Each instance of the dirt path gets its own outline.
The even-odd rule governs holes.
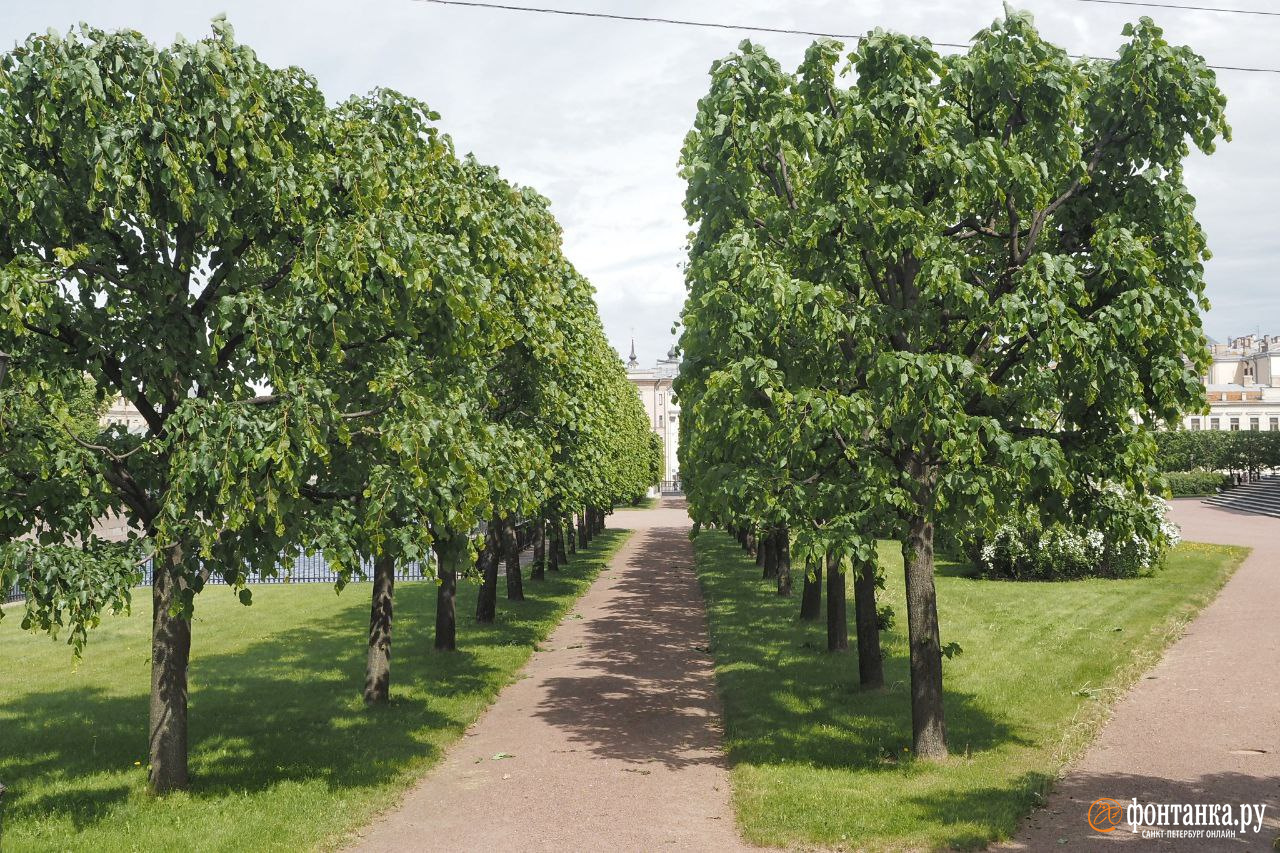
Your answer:
[[[1270,850],[1280,828],[1280,520],[1215,508],[1193,500],[1175,501],[1172,516],[1188,541],[1246,545],[1254,549],[1214,602],[1207,606],[1160,661],[1118,705],[1098,740],[1050,796],[1046,808],[1033,814],[1011,848],[1031,850],[1109,850],[1120,844],[1138,850]],[[1246,834],[1235,840],[1145,840],[1124,825],[1105,835],[1090,830],[1086,818],[1089,803],[1104,796],[1126,804],[1135,797],[1142,803],[1267,803],[1262,834]]]
[[[436,768],[407,794],[401,805],[363,831],[352,850],[725,850],[748,849],[738,838],[730,805],[728,774],[720,747],[720,709],[714,686],[702,601],[692,569],[689,522],[682,503],[665,499],[659,509],[616,512],[609,526],[637,531],[526,667],[520,680],[508,687]]]

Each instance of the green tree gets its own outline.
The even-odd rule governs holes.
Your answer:
[[[313,80],[297,69],[271,70],[216,20],[212,37],[159,49],[134,32],[81,31],[32,37],[0,60],[0,291],[4,295],[3,340],[24,357],[13,364],[17,383],[47,373],[82,372],[107,394],[129,400],[147,421],[145,435],[109,435],[86,454],[57,461],[72,476],[91,476],[110,497],[106,508],[125,514],[154,561],[150,782],[159,793],[187,786],[187,672],[195,595],[217,574],[248,604],[247,572],[276,573],[283,556],[318,545],[336,558],[360,552],[379,513],[400,505],[378,487],[425,486],[441,468],[452,473],[435,484],[449,508],[440,521],[450,531],[467,530],[486,497],[477,473],[484,425],[464,392],[433,388],[434,374],[413,372],[429,356],[420,349],[381,349],[379,358],[362,363],[356,345],[385,336],[455,341],[454,361],[473,365],[472,350],[485,348],[483,278],[450,275],[468,256],[457,237],[424,231],[382,195],[387,182],[364,184],[396,161],[416,175],[441,154],[427,130],[411,147],[395,141],[396,121],[330,113]],[[336,452],[366,430],[385,452],[349,528],[342,512],[315,511],[317,477]],[[399,527],[399,555],[422,556],[440,532]],[[88,513],[73,519],[48,508],[67,544],[87,537]],[[424,114],[417,107],[386,105],[415,136]],[[430,447],[407,474],[387,463]],[[394,150],[351,142],[357,131],[364,142],[382,141]],[[440,409],[455,412],[443,424],[429,420]],[[448,408],[450,392],[463,404]]]
[[[751,43],[717,65],[684,152],[689,218],[698,227],[691,246],[681,398],[685,405],[682,467],[692,504],[723,505],[726,486],[739,498],[713,515],[741,515],[742,492],[765,482],[760,498],[805,521],[804,536],[867,553],[873,536],[888,532],[901,542],[905,561],[915,752],[924,759],[946,756],[941,647],[933,579],[935,526],[957,526],[993,510],[1015,489],[1066,494],[1102,479],[1141,493],[1152,479],[1152,442],[1145,428],[1201,407],[1205,346],[1200,324],[1206,244],[1181,173],[1191,143],[1207,153],[1228,129],[1214,75],[1191,49],[1169,45],[1150,19],[1127,28],[1117,61],[1076,60],[1040,38],[1028,15],[1012,12],[977,35],[967,53],[941,57],[926,40],[877,31],[864,38],[842,68],[838,43],[818,42],[793,76]],[[745,466],[722,448],[747,436]]]

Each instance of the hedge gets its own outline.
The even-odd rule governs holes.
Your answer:
[[[1160,468],[1166,472],[1214,471],[1242,472],[1256,474],[1264,470],[1280,468],[1280,431],[1230,431],[1204,430],[1198,431],[1179,430],[1156,433]]]
[[[1172,497],[1199,497],[1213,495],[1226,486],[1229,480],[1229,476],[1220,472],[1210,471],[1193,471],[1189,472],[1172,472],[1165,474]]]

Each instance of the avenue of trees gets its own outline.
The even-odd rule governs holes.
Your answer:
[[[17,581],[28,595],[28,625],[69,632],[78,649],[104,609],[123,606],[146,558],[153,562],[150,784],[157,793],[187,787],[187,674],[196,598],[211,578],[223,580],[249,605],[248,574],[278,574],[301,552],[321,552],[344,578],[373,577],[366,702],[388,701],[395,567],[416,561],[439,578],[435,648],[454,649],[456,584],[474,571],[483,587],[476,619],[493,621],[501,558],[510,599],[524,597],[515,525],[534,525],[543,565],[556,567],[600,530],[613,503],[636,499],[660,476],[660,463],[641,404],[603,333],[590,286],[562,255],[560,229],[539,194],[506,182],[495,169],[458,155],[425,104],[385,89],[329,107],[313,78],[297,68],[268,68],[218,19],[206,39],[159,48],[134,31],[34,35],[0,60],[0,348],[13,354],[2,401],[5,426],[0,453],[0,541],[8,542],[0,588]],[[147,426],[142,433],[98,426],[96,406],[119,396],[136,406]],[[94,538],[93,522],[109,512],[123,514],[137,535],[128,546],[108,546]]]
[[[1171,45],[1148,19],[1128,26],[1116,61],[1076,60],[1040,37],[1028,15],[1010,12],[974,38],[969,51],[944,57],[925,39],[875,31],[846,56],[838,42],[817,41],[793,74],[751,42],[715,65],[682,154],[691,237],[680,376],[682,477],[696,524],[723,526],[759,552],[783,595],[791,592],[790,563],[805,567],[804,613],[816,616],[819,568],[827,569],[832,648],[842,647],[845,565],[852,569],[863,684],[877,684],[876,539],[900,541],[905,564],[914,753],[928,760],[947,755],[941,659],[953,650],[940,634],[933,576],[937,535],[992,518],[1012,502],[1032,501],[1047,518],[1083,519],[1102,488],[1144,495],[1158,479],[1151,427],[1202,407],[1207,351],[1200,324],[1207,246],[1182,175],[1192,145],[1207,153],[1229,132],[1214,74],[1191,49]]]

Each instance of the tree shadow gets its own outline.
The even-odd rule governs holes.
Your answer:
[[[730,538],[711,535],[698,545],[704,561],[700,582],[712,616],[712,640],[718,661],[717,682],[726,710],[726,740],[730,761],[755,765],[802,764],[816,768],[878,770],[896,769],[911,758],[907,749],[912,744],[908,657],[903,643],[883,643],[885,688],[862,690],[858,681],[856,648],[843,653],[827,653],[825,621],[805,622],[798,620],[798,596],[778,597],[767,582],[758,581],[758,569]],[[972,754],[1009,744],[1025,745],[1033,741],[1005,719],[990,712],[975,695],[949,687],[944,696],[949,741],[956,752]]]
[[[338,611],[280,631],[261,624],[262,636],[227,653],[201,653],[201,634],[218,630],[246,630],[246,625],[197,620],[190,675],[190,798],[215,799],[263,791],[291,781],[322,782],[331,791],[376,787],[439,756],[439,744],[462,732],[474,712],[473,697],[491,698],[506,682],[483,650],[511,646],[531,647],[586,580],[569,571],[538,586],[523,603],[501,600],[497,623],[480,626],[473,621],[476,586],[460,583],[458,602],[459,652],[431,652],[436,586],[429,582],[397,584],[391,703],[384,707],[366,710],[361,699],[365,664],[369,585],[350,584]],[[0,754],[0,777],[8,786],[3,819],[62,818],[83,829],[103,819],[114,805],[144,790],[149,702],[144,692],[79,685],[36,690],[0,703],[0,722],[7,747]]]
[[[710,668],[704,616],[691,566],[692,554],[684,527],[653,527],[638,533],[637,546],[615,580],[607,605],[586,624],[582,659],[568,674],[547,679],[547,694],[534,713],[566,733],[568,739],[600,756],[641,764],[658,763],[674,768],[705,763],[722,764],[718,730],[719,705]]]

